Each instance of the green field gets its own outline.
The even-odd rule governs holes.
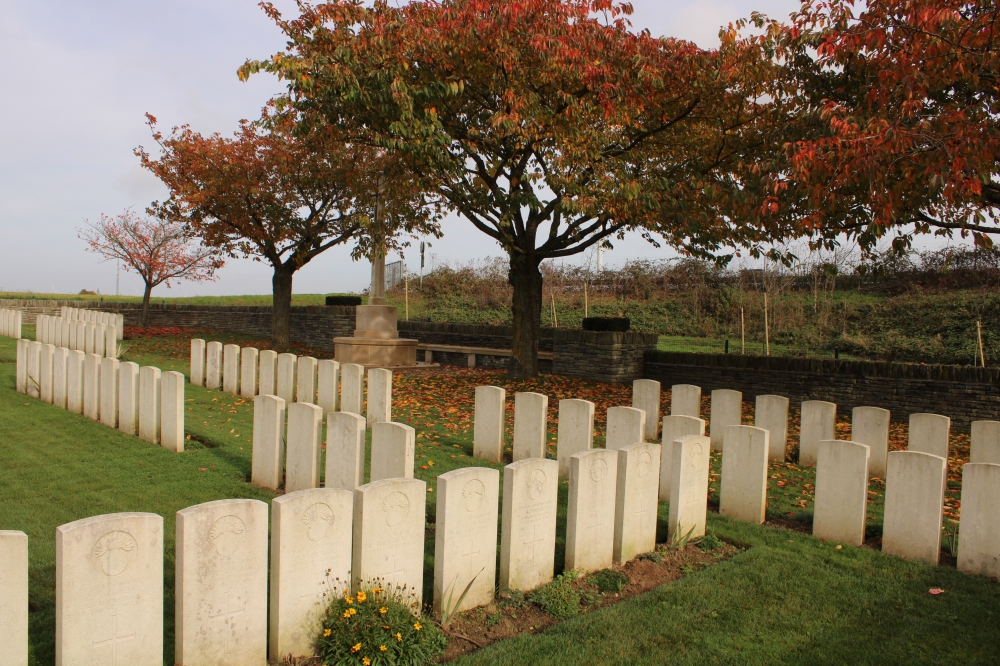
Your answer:
[[[836,547],[796,530],[744,524],[725,519],[711,510],[709,531],[746,549],[737,556],[628,601],[557,624],[543,632],[502,642],[457,660],[463,664],[600,664],[615,663],[750,664],[1000,664],[1000,588],[995,582],[959,573],[949,566],[932,567],[882,555],[873,548]],[[89,516],[122,511],[150,511],[164,516],[166,533],[165,576],[166,664],[173,663],[174,512],[196,503],[225,498],[271,499],[273,494],[249,485],[252,404],[245,400],[187,385],[187,451],[175,454],[14,392],[14,340],[0,338],[0,529],[23,529],[30,537],[30,625],[31,663],[48,665],[54,662],[54,531],[58,525]],[[397,374],[394,383],[394,418],[417,428],[416,476],[428,481],[428,528],[434,526],[436,476],[453,468],[486,462],[472,458],[472,390],[477,384],[494,383],[510,391],[533,390],[550,395],[550,441],[555,442],[555,406],[560,398],[576,397],[594,400],[600,416],[613,404],[628,404],[628,388],[556,377],[514,383],[495,372],[465,369],[437,374]],[[813,472],[787,463],[775,463],[769,471],[769,523],[806,526],[811,519]],[[187,339],[144,338],[129,341],[128,359],[186,372]],[[881,532],[881,483],[872,482],[868,533],[875,545]],[[960,484],[952,478],[967,455],[967,436],[955,436],[948,497],[956,498]],[[562,570],[567,486],[561,486],[556,570]],[[432,530],[425,547],[425,596],[431,592],[433,544]],[[719,456],[714,457],[709,506],[717,506]],[[666,503],[660,503],[660,541],[665,540]],[[894,448],[906,431],[893,427]],[[599,416],[597,444],[603,443],[603,419]],[[928,595],[930,587],[946,590],[939,596]],[[789,438],[794,441],[797,423],[793,418]],[[250,342],[239,338],[216,338],[225,341]]]

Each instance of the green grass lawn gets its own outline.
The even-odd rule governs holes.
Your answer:
[[[952,568],[908,563],[867,548],[837,547],[798,531],[737,523],[709,513],[709,530],[721,538],[748,548],[737,556],[623,603],[556,624],[546,631],[505,641],[459,659],[456,663],[523,664],[689,663],[694,664],[829,664],[1000,663],[1000,588],[997,583],[959,573]],[[187,385],[187,451],[178,455],[14,392],[14,340],[0,337],[0,529],[23,529],[30,538],[30,663],[48,665],[54,662],[54,531],[58,525],[89,516],[122,511],[149,511],[164,516],[166,533],[165,590],[166,664],[173,663],[173,598],[174,514],[189,505],[224,498],[270,499],[273,494],[249,485],[252,402]],[[433,526],[437,475],[452,469],[486,462],[472,458],[472,390],[477,384],[494,383],[512,391],[533,390],[550,395],[550,440],[555,443],[555,409],[560,398],[583,397],[597,403],[599,444],[603,444],[603,415],[609,405],[628,404],[629,388],[546,376],[530,382],[512,382],[496,372],[463,369],[441,373],[397,373],[394,383],[394,418],[417,428],[416,476],[428,482],[428,522]],[[769,471],[769,519],[806,527],[811,519],[813,470],[776,462]],[[129,360],[187,373],[187,339],[146,338],[127,341]],[[557,571],[563,567],[567,484],[561,483],[557,542]],[[881,484],[872,482],[869,535],[876,538],[881,532]],[[425,549],[425,598],[431,598],[433,538],[428,537]],[[958,435],[951,469],[955,473],[967,452],[967,436]],[[719,457],[715,455],[710,504],[717,504]],[[660,541],[665,540],[666,503],[660,503]],[[250,339],[217,336],[210,339],[248,344]],[[793,414],[789,440],[797,440],[797,414]],[[895,446],[906,431],[894,426]],[[931,587],[944,588],[944,595],[928,595]],[[955,498],[958,484],[952,480],[949,496]]]

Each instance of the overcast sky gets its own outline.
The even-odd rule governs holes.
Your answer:
[[[0,0],[0,162],[0,290],[71,293],[86,289],[115,294],[116,268],[86,251],[76,232],[84,221],[132,207],[140,211],[152,200],[165,198],[166,190],[156,178],[141,169],[132,149],[153,144],[143,115],[148,112],[157,117],[162,129],[188,123],[198,132],[232,134],[240,118],[254,118],[267,98],[283,90],[281,83],[267,75],[257,75],[242,84],[235,71],[247,58],[264,58],[284,48],[283,36],[252,0],[62,0],[48,1]],[[703,46],[716,46],[719,27],[756,10],[783,19],[798,6],[797,0],[634,0],[634,27],[694,41]],[[358,292],[368,286],[369,264],[351,262],[348,248],[329,250],[295,275],[295,293]],[[153,296],[270,293],[271,270],[265,265],[244,259],[229,262],[215,283],[182,283],[169,290],[160,286]],[[461,262],[502,254],[497,244],[467,223],[451,218],[431,250],[437,261]],[[637,236],[615,244],[605,261],[616,264],[633,257],[668,257],[669,249],[654,249]],[[121,272],[121,294],[141,294],[141,279]],[[415,251],[407,251],[407,263],[415,272],[419,266]],[[294,3],[282,0],[275,4],[292,13]]]

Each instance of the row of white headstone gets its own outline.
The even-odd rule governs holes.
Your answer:
[[[0,336],[8,337],[18,339],[22,337],[21,331],[22,327],[22,314],[20,310],[0,309]]]
[[[118,340],[124,339],[123,333],[124,325],[124,315],[105,312],[74,308],[63,306],[60,309],[60,317],[72,321],[81,321],[102,324],[112,326],[116,329],[116,336]]]
[[[36,340],[44,344],[49,344],[103,357],[118,358],[118,339],[116,330],[113,324],[71,320],[66,318],[38,315],[36,322]]]
[[[159,368],[127,362],[43,343],[22,339],[17,342],[16,390],[59,407],[177,452],[184,451],[184,375],[177,372],[161,372]]]
[[[334,360],[302,356],[229,344],[193,339],[191,343],[191,365],[190,378],[192,384],[245,397],[272,395],[280,398],[287,404],[302,403],[318,405],[325,414],[338,411],[365,414],[365,367],[357,364],[341,364]],[[390,370],[374,368],[368,371],[367,427],[391,420],[392,375]]]

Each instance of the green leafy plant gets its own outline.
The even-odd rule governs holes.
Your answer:
[[[958,523],[952,523],[951,529],[949,531],[948,526],[945,526],[945,536],[944,541],[948,549],[948,551],[953,557],[957,557],[958,547],[958,540],[959,536],[958,531],[959,528]]]
[[[696,526],[692,526],[684,535],[678,530],[675,531],[673,537],[668,545],[668,549],[673,550],[683,550],[691,538]]]
[[[484,566],[468,583],[463,591],[460,595],[457,601],[453,601],[456,579],[453,583],[447,597],[442,606],[442,615],[440,625],[443,629],[447,631],[456,612],[469,592],[476,579],[486,570]]]
[[[405,586],[387,586],[380,578],[360,583],[355,594],[333,595],[321,622],[320,634],[317,640],[317,653],[326,665],[375,666],[421,666],[432,662],[444,649],[447,640],[438,627],[421,617],[416,593]]]
[[[652,551],[639,555],[637,559],[647,561],[651,561],[655,563],[661,563],[663,559],[661,554],[655,551]]]
[[[721,547],[723,543],[719,538],[712,534],[707,534],[699,540],[697,544],[699,549],[703,552],[710,552],[716,550]]]
[[[575,571],[569,570],[559,575],[554,580],[531,593],[530,600],[547,613],[561,619],[572,617],[579,614],[581,602],[584,598],[580,591],[571,585],[579,576]]]
[[[499,613],[493,613],[487,614],[486,618],[485,623],[487,627],[492,627],[498,624],[502,618],[502,614],[498,612]]]
[[[629,579],[624,573],[610,569],[604,569],[592,575],[591,580],[603,593],[619,593],[629,583]]]

